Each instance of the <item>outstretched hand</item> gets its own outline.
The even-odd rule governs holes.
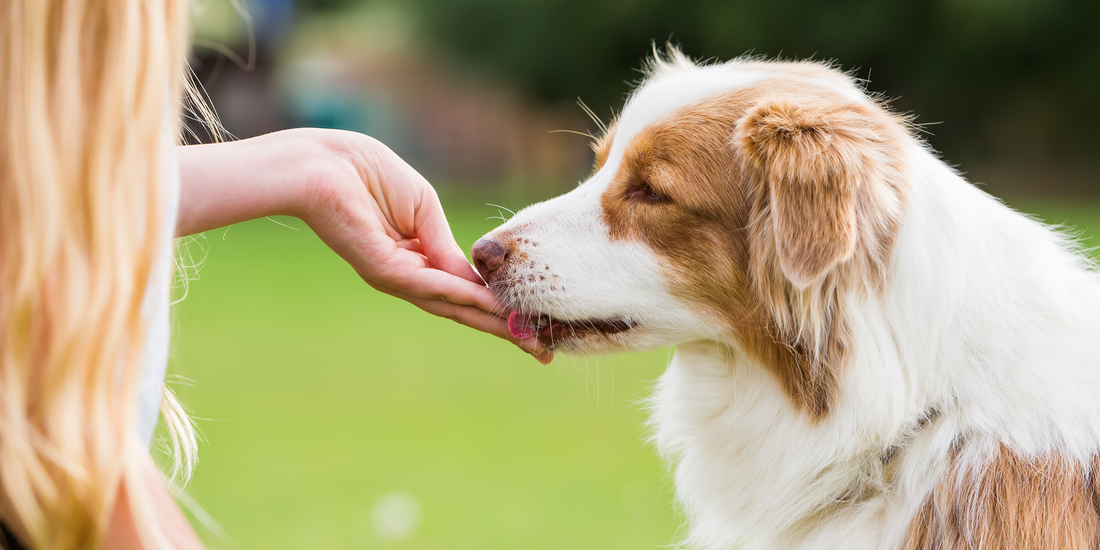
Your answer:
[[[407,301],[428,312],[452,320],[512,342],[545,364],[553,357],[534,337],[521,341],[512,337],[501,314],[505,310],[467,260],[452,234],[436,192],[428,182],[398,156],[376,140],[356,133],[332,130],[303,129],[287,131],[227,144],[180,148],[182,183],[179,235],[264,215],[289,214],[302,218],[327,245],[343,257],[370,286]],[[257,189],[216,190],[221,199],[201,196],[204,190],[188,183],[188,171],[209,172],[220,158],[228,162],[221,169],[239,173],[233,181],[262,180]],[[207,148],[201,163],[186,155],[200,153],[199,148]],[[250,209],[244,218],[239,214]]]
[[[549,362],[553,352],[543,349],[535,337],[520,342],[510,335],[504,318],[498,315],[505,310],[472,267],[454,238],[436,193],[424,178],[385,146],[369,138],[357,136],[338,157],[343,161],[334,163],[326,179],[318,183],[320,211],[311,224],[325,242],[344,257],[373,288],[407,301],[428,312],[511,341],[544,362]]]

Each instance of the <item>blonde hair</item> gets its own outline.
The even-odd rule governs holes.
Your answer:
[[[161,179],[161,139],[176,135],[186,48],[187,0],[7,0],[0,3],[0,517],[5,525],[32,547],[53,549],[98,548],[122,486],[143,544],[148,548],[172,548],[152,505],[148,472],[151,458],[134,425],[146,327],[141,306],[164,239],[167,194]],[[166,425],[186,432],[190,427],[167,391]],[[184,433],[180,454],[193,457],[193,434]]]

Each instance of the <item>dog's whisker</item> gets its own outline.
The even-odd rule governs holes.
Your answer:
[[[490,203],[486,203],[486,206],[489,206],[498,209],[498,213],[501,210],[508,212],[511,216],[515,216],[515,212],[508,208],[500,205]],[[503,220],[506,221],[508,220]]]
[[[582,99],[578,97],[577,103],[586,114],[597,126],[601,134],[606,134],[608,129],[606,125],[595,113],[592,109],[588,107]]]
[[[586,137],[593,140],[597,140],[596,136],[592,135],[591,133],[565,129],[561,129],[557,130],[551,130],[547,133],[565,133],[574,134]]]

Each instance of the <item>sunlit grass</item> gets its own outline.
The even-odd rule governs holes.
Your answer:
[[[431,548],[436,549],[653,548],[671,541],[677,525],[662,466],[645,444],[639,400],[667,362],[667,352],[584,359],[560,358],[544,368],[508,344],[427,314],[369,288],[307,229],[295,231],[264,219],[207,234],[208,260],[178,310],[177,342],[171,369],[194,381],[194,387],[176,386],[197,417],[206,440],[190,493],[223,527],[238,548]],[[446,203],[457,237],[466,249],[481,234],[499,223],[496,208],[466,203]],[[395,493],[412,498],[420,516],[415,528],[395,536],[385,525],[386,507],[378,499]],[[230,546],[208,536],[211,547]],[[305,228],[298,220],[279,221]]]

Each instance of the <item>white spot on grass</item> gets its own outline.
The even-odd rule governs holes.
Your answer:
[[[405,492],[393,492],[384,495],[377,500],[371,510],[371,522],[378,539],[395,541],[406,540],[415,534],[420,525],[422,517],[420,504],[414,496]]]

